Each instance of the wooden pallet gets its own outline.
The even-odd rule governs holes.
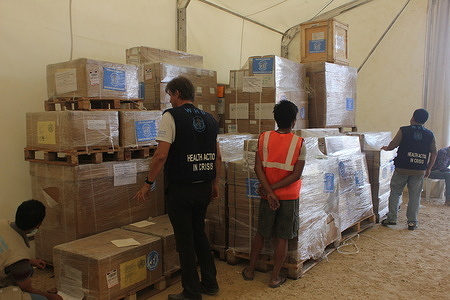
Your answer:
[[[368,216],[357,222],[353,224],[353,225],[341,232],[341,242],[347,239],[351,238],[355,236],[359,233],[369,228],[373,227],[373,226],[376,222],[376,217],[373,213],[372,215]]]
[[[127,160],[135,159],[140,158],[147,158],[153,155],[157,147],[158,146],[151,145],[147,146],[127,147],[123,148],[124,152],[124,159]]]
[[[129,300],[145,300],[157,294],[166,289],[167,285],[165,276],[161,276],[157,281],[150,285],[147,285],[141,286],[132,291],[128,292],[128,294],[121,298],[116,299],[118,300],[122,300],[120,299]]]
[[[127,99],[105,98],[100,98],[78,97],[73,98],[67,97],[62,97],[60,98],[55,98],[47,100],[44,105],[46,111],[67,110],[112,110],[140,110],[144,109],[143,103],[143,99],[138,98],[136,99]]]
[[[308,271],[315,266],[329,255],[336,250],[336,246],[334,242],[325,248],[323,252],[321,257],[317,259],[308,259],[294,263],[284,262],[281,268],[287,270],[287,277],[293,279],[298,279],[304,275]],[[226,255],[228,263],[233,265],[238,263],[244,260],[249,260],[249,254],[243,253],[234,252],[232,249],[228,249]],[[256,263],[256,270],[263,272],[267,272],[273,269],[274,261],[267,256],[260,256],[260,260]]]
[[[169,287],[181,281],[181,269],[178,269],[167,272],[164,275],[166,283],[166,287]]]
[[[337,127],[339,128],[339,132],[343,133],[348,132],[357,132],[357,127],[347,127],[343,126],[345,127]]]
[[[122,161],[125,159],[123,149],[119,147],[115,148],[111,147],[89,147],[81,149],[76,149],[65,151],[49,150],[37,148],[26,147],[24,150],[25,161],[62,165],[73,166],[92,163],[97,164],[107,161]]]
[[[225,261],[227,260],[226,256],[227,248],[222,246],[219,246],[211,245],[211,248],[214,255],[220,259],[220,260]]]

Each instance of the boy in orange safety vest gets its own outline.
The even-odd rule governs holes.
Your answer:
[[[291,131],[295,124],[298,108],[295,104],[287,100],[283,100],[274,106],[273,113],[278,129],[261,133],[258,142],[258,151],[255,162],[255,172],[261,185],[258,192],[261,196],[258,223],[258,230],[253,240],[250,255],[249,266],[242,270],[242,277],[246,280],[253,280],[256,262],[264,245],[264,239],[273,238],[274,252],[274,267],[268,287],[276,288],[280,286],[286,281],[285,277],[280,276],[281,267],[287,255],[288,241],[296,236],[299,228],[298,218],[299,214],[299,197],[301,185],[301,177],[305,162],[306,151],[303,138],[294,135]]]

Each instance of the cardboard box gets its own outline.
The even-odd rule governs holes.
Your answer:
[[[158,110],[146,110],[142,111],[119,111],[120,137],[120,146],[125,147],[135,147],[142,146],[157,145],[156,139],[162,114],[162,111]]]
[[[117,111],[51,111],[47,112],[26,113],[26,125],[27,147],[39,149],[62,151],[67,150],[106,147],[117,148],[119,145],[119,123]]]
[[[340,127],[356,127],[356,90],[357,70],[354,68],[326,62],[310,63],[305,65],[311,91],[308,98],[309,104],[309,126],[313,128]]]
[[[300,63],[319,62],[329,62],[344,65],[348,65],[348,25],[344,24],[333,19],[310,22],[300,24],[301,43],[300,47],[301,55]]]
[[[151,216],[158,216],[165,213],[163,174],[158,177],[155,192],[150,193],[147,202],[140,204],[133,197],[142,186],[147,175],[151,158],[116,162],[106,162],[99,164],[89,164],[72,167],[60,165],[36,163],[30,163],[30,171],[32,187],[32,197],[44,203],[46,207],[46,217],[35,237],[37,256],[49,262],[53,261],[52,248],[56,245],[146,219]]]
[[[191,54],[185,52],[169,50],[155,48],[143,46],[131,47],[133,48],[126,49],[126,62],[129,64],[140,65],[146,63],[166,63],[184,66],[188,66],[198,68],[203,68],[203,57],[199,55]]]
[[[171,274],[180,268],[179,258],[178,253],[176,249],[176,243],[173,228],[171,224],[170,220],[167,214],[165,214],[160,216],[154,217],[144,221],[123,226],[122,229],[146,234],[156,236],[161,238],[162,244],[161,260],[163,264],[163,274],[167,275]]]
[[[74,241],[59,245],[54,248],[54,264],[57,289],[71,296],[81,299],[93,300],[120,299],[163,279],[162,274],[162,250],[161,239],[155,236],[119,229],[115,229]],[[137,245],[118,247],[112,241],[123,241],[131,238]]]
[[[84,58],[75,59],[75,60],[47,65],[47,90],[49,98],[62,97],[86,97],[127,99],[139,97],[138,70],[136,66],[95,60]]]

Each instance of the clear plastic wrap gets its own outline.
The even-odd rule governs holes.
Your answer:
[[[381,147],[386,146],[389,144],[392,139],[392,135],[391,132],[364,132],[360,133],[356,132],[348,132],[345,134],[350,135],[359,136],[361,145],[361,150],[364,151],[379,151]]]
[[[160,216],[154,217],[148,219],[148,225],[143,226],[136,224],[130,224],[122,227],[122,229],[143,233],[155,236],[160,237],[162,241],[162,246],[161,261],[163,265],[163,275],[171,275],[176,271],[180,269],[180,265],[178,252],[176,250],[176,242],[174,234],[173,227],[167,214],[165,214]]]
[[[151,159],[135,159],[130,161],[114,162],[106,162],[99,164],[89,164],[72,167],[52,164],[30,163],[30,171],[32,187],[32,197],[43,202],[46,207],[46,218],[36,236],[36,252],[37,256],[47,261],[52,262],[52,250],[53,246],[138,221],[146,219],[151,216],[158,216],[165,213],[163,175],[161,174],[156,181],[156,191],[149,194],[149,200],[142,204],[137,203],[137,200],[133,198],[135,194],[141,187],[147,175]]]
[[[74,60],[47,65],[47,90],[49,98],[66,97],[85,97],[106,98],[129,99],[134,99],[139,97],[139,93],[138,70],[137,66],[110,62],[101,61],[84,58],[80,58]]]
[[[138,65],[146,63],[158,63],[160,62],[172,64],[192,67],[199,68],[203,68],[203,57],[199,55],[191,54],[179,51],[175,51],[155,48],[143,46],[131,47],[133,48],[126,49],[126,60],[127,64],[131,64]]]
[[[54,271],[57,289],[62,292],[77,299],[98,300],[121,299],[136,291],[159,281],[162,275],[162,250],[161,239],[155,236],[121,229],[112,230],[81,239],[59,245],[54,248]],[[140,244],[129,247],[118,247],[111,241],[132,239]]]
[[[306,143],[307,153],[305,169],[302,178],[302,187],[299,202],[299,216],[300,228],[298,237],[289,241],[288,261],[295,263],[311,258],[319,258],[327,246],[340,238],[338,209],[337,162],[336,158],[324,156],[318,148],[317,138],[307,138]],[[256,140],[250,140],[245,143],[247,152],[243,159],[230,161],[228,165],[229,229],[229,248],[233,251],[250,254],[251,242],[256,233],[258,221],[258,213],[260,197],[256,192],[259,183],[253,170],[252,160],[254,156]],[[266,241],[262,254],[273,255],[273,249],[270,241]]]
[[[258,133],[269,130],[274,130],[276,126],[273,116],[273,108],[275,104],[282,100],[289,100],[294,103],[299,107],[299,112],[296,124],[294,129],[306,128],[308,124],[308,102],[306,92],[304,88],[305,76],[305,69],[303,65],[293,61],[273,55],[259,56],[250,57],[241,70],[234,70],[230,71],[230,79],[229,88],[225,92],[225,132],[243,132]]]
[[[152,111],[119,111],[120,135],[120,146],[125,147],[133,147],[153,145],[157,145],[156,138],[160,123],[162,114],[162,111],[158,110]]]
[[[117,111],[51,111],[45,112],[26,113],[26,125],[27,147],[39,149],[61,151],[87,148],[92,147],[106,147],[117,148],[119,145],[119,123]]]
[[[306,63],[306,75],[309,79],[310,92],[309,95],[309,127],[317,128],[326,127],[356,127],[356,90],[357,72],[356,68],[325,62],[320,62],[316,63]]]
[[[373,214],[373,206],[372,201],[371,188],[365,156],[360,150],[359,138],[355,136],[336,136],[332,137],[324,137],[327,151],[327,155],[336,157],[338,161],[339,187],[339,203],[340,231],[342,232],[356,223]]]
[[[186,66],[163,63],[147,63],[139,66],[140,72],[140,80],[144,85],[144,106],[148,109],[164,110],[166,108],[171,107],[170,102],[170,97],[165,91],[166,86],[169,81],[178,76],[183,76],[189,79],[193,83],[195,90],[195,105],[199,108],[210,113],[218,119],[217,98],[217,71]]]

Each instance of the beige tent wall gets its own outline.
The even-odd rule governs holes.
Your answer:
[[[218,82],[228,84],[229,82],[229,70],[233,70],[240,69],[245,63],[248,57],[252,56],[271,55],[280,55],[281,48],[280,44],[281,40],[281,34],[269,30],[255,24],[249,22],[213,7],[197,1],[191,1],[187,9],[188,36],[187,38],[189,51],[193,53],[201,53],[204,57],[204,68],[218,70]]]
[[[0,135],[2,139],[0,146],[0,218],[13,218],[17,205],[31,197],[31,185],[28,162],[24,162],[25,132],[25,112],[44,111],[44,102],[47,98],[46,81],[46,68],[48,64],[70,60],[69,0],[45,0],[41,1],[19,0],[0,0],[0,101],[1,105],[0,122]],[[168,49],[176,49],[176,1],[160,0],[136,0],[132,1],[112,0],[77,0],[72,2],[73,30],[73,58],[85,57],[112,62],[125,63],[125,49],[135,46],[145,45]]]
[[[44,111],[44,101],[47,97],[46,86],[46,65],[69,60],[70,56],[69,0],[0,0],[0,95],[1,99],[0,134],[3,140],[0,147],[0,199],[1,203],[0,218],[13,218],[17,204],[31,197],[31,191],[28,163],[24,161],[25,133],[25,112]],[[383,130],[395,131],[400,126],[407,123],[413,110],[421,105],[426,13],[427,0],[411,0],[410,4],[359,74],[358,82],[357,124],[360,131]],[[125,63],[125,49],[135,46],[148,46],[176,51],[176,0],[136,0],[132,1],[114,0],[72,0],[73,42],[73,58],[85,57],[121,63]],[[187,14],[187,52],[204,56],[204,68],[217,70],[219,83],[228,83],[229,70],[240,68],[249,56],[272,54],[280,55],[281,35],[213,8],[194,0],[189,3]],[[350,25],[350,61],[352,66],[358,67],[399,10],[406,1],[377,0],[339,16],[339,20]]]
[[[391,131],[394,135],[399,127],[408,124],[414,110],[422,107],[425,47],[426,22],[428,1],[420,0],[411,0],[389,31],[358,73],[357,88],[356,123],[358,131]],[[359,68],[383,34],[397,15],[408,1],[377,0],[368,3],[340,15],[335,19],[349,25],[348,36],[349,58],[350,66]],[[289,47],[289,58],[296,61],[300,61],[300,35],[297,34]]]

